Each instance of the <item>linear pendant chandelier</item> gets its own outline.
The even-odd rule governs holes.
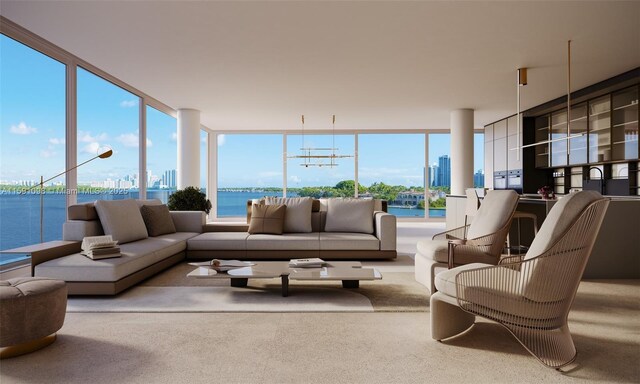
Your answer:
[[[336,159],[345,158],[353,158],[353,155],[344,155],[338,154],[339,149],[335,145],[335,127],[336,115],[332,116],[332,147],[307,147],[305,143],[305,128],[304,130],[305,119],[304,115],[301,115],[302,133],[302,145],[300,149],[301,153],[300,155],[287,156],[287,158],[296,159],[301,159],[302,161],[299,165],[306,167],[327,167],[331,168],[339,165]]]
[[[566,136],[554,139],[550,139],[543,141],[516,147],[509,150],[518,150],[522,148],[534,147],[535,146],[547,144],[560,141],[567,141],[567,158],[570,154],[570,140],[579,137],[586,135],[586,132],[571,135],[570,122],[571,124],[571,40],[567,40],[567,123]],[[518,93],[518,118],[520,114],[519,90]],[[517,73],[520,80],[520,68]],[[526,71],[525,73],[525,85],[526,83]]]

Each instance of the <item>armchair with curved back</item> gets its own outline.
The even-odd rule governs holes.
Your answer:
[[[470,224],[434,235],[432,239],[420,240],[417,245],[417,252],[415,256],[415,277],[418,282],[426,286],[431,293],[435,293],[434,277],[438,272],[461,265],[478,262],[495,265],[499,262],[509,230],[512,218],[518,203],[518,194],[512,190],[494,190],[487,193]]]
[[[585,267],[610,201],[594,191],[585,191],[571,194],[561,199],[551,210],[526,255],[505,259],[498,265],[476,263],[466,265],[439,273],[435,282],[438,292],[431,296],[431,337],[439,341],[462,333],[474,324],[475,316],[480,316],[497,322],[503,326],[533,355],[546,366],[558,369],[572,362],[577,354],[567,323],[568,315]]]

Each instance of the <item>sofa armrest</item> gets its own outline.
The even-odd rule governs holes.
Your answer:
[[[397,233],[396,220],[396,216],[388,213],[378,211],[374,213],[375,227],[375,235],[380,241],[380,250],[396,250]]]
[[[66,241],[56,240],[52,241],[31,245],[3,251],[5,252],[14,253],[23,253],[30,254],[31,258],[31,276],[34,276],[34,269],[36,265],[43,263],[47,261],[80,252],[81,250],[81,242],[75,241]]]
[[[171,216],[172,218],[177,232],[190,232],[201,233],[203,232],[203,228],[206,223],[206,216],[205,212],[201,211],[170,211]]]
[[[97,236],[104,235],[104,232],[99,220],[69,220],[63,223],[63,240],[68,241],[82,241],[84,237],[89,236]]]

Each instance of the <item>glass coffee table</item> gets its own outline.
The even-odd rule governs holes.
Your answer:
[[[198,267],[187,275],[188,277],[208,279],[229,279],[231,287],[247,287],[249,279],[281,278],[282,296],[287,298],[289,291],[289,280],[308,281],[342,281],[343,288],[358,288],[360,280],[379,280],[383,277],[376,268],[362,268],[361,262],[343,261],[335,261],[327,262],[327,266],[315,268],[289,268],[289,261],[257,261],[251,266],[234,269],[224,272],[218,272],[207,267]]]

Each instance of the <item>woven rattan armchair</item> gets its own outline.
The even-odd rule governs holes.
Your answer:
[[[510,227],[512,218],[518,204],[518,196],[516,192],[511,190],[502,190],[498,191],[489,191],[474,216],[471,224],[434,235],[432,239],[420,240],[417,245],[417,252],[415,256],[415,277],[418,282],[426,286],[431,293],[435,293],[434,277],[438,272],[461,265],[472,263],[483,263],[495,265],[499,262]]]
[[[514,257],[503,261],[497,266],[476,263],[448,270],[437,275],[435,284],[439,292],[431,296],[431,322],[432,338],[440,340],[457,335],[473,325],[475,316],[480,316],[497,322],[507,328],[524,347],[541,362],[549,367],[560,368],[572,362],[577,354],[568,326],[568,315],[589,256],[603,220],[609,201],[593,191],[575,193],[561,199],[553,208],[535,239],[529,251],[521,261]]]

